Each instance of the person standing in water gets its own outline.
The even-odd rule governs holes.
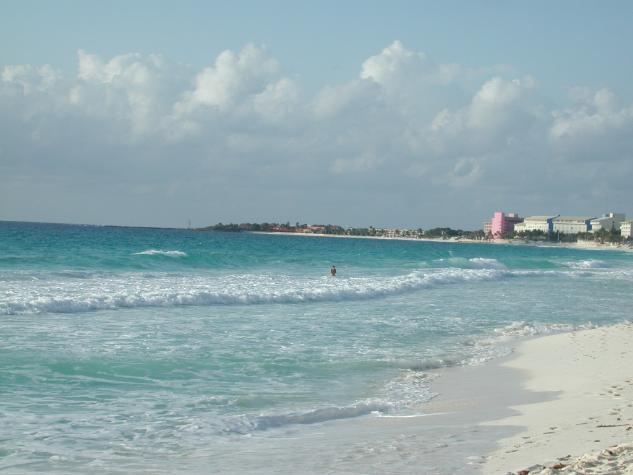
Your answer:
[[[333,265],[330,270],[332,276],[336,276],[336,267]]]

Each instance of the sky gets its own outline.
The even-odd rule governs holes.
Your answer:
[[[522,215],[565,214],[598,216],[611,210],[633,216],[630,194],[633,172],[633,1],[356,1],[143,1],[126,2],[3,0],[0,21],[0,220],[181,227],[233,222],[298,222],[357,226],[479,229],[495,210],[515,211]]]

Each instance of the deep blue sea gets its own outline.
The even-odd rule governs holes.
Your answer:
[[[627,321],[633,287],[633,253],[524,246],[203,232],[179,230],[0,222],[0,473],[350,473],[351,449],[319,446],[323,453],[341,455],[319,469],[309,469],[293,448],[317,436],[335,425],[338,432],[352,433],[359,422],[384,416],[420,413],[433,395],[428,371],[446,366],[476,365],[508,353],[519,337]],[[389,473],[364,467],[358,473]],[[329,276],[330,265],[337,265],[338,276]],[[295,441],[284,446],[284,436]]]

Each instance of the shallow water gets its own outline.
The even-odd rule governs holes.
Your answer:
[[[316,442],[325,453],[334,454],[342,439],[317,435],[331,431],[351,437],[382,416],[424,414],[424,404],[432,398],[429,369],[446,366],[478,364],[508,353],[516,337],[619,322],[628,317],[623,311],[633,288],[633,256],[623,252],[493,245],[211,233],[177,230],[120,228],[0,222],[0,470],[7,473],[56,472],[62,473],[201,472],[308,472],[300,449]],[[343,473],[356,463],[363,474],[362,457],[354,463],[336,459],[321,469]],[[415,446],[399,465],[405,474]],[[338,276],[328,276],[331,264],[337,265]],[[269,460],[256,471],[254,460]],[[398,456],[395,449],[384,460]]]

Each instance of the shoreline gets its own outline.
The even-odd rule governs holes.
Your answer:
[[[244,231],[251,234],[290,236],[304,237],[323,238],[363,239],[405,241],[462,244],[482,244],[497,245],[562,248],[582,250],[608,250],[626,252],[633,252],[633,244],[611,243],[601,243],[593,241],[566,242],[531,241],[502,239],[494,240],[484,240],[447,238],[449,239],[427,238],[392,237],[376,236],[362,236],[331,234],[311,233],[275,232],[256,231]]]
[[[513,353],[475,366],[455,366],[429,371],[431,391],[438,395],[420,406],[415,413],[401,416],[377,415],[328,421],[321,424],[285,428],[273,440],[257,433],[253,439],[265,448],[264,452],[280,454],[280,464],[295,467],[287,458],[288,450],[302,460],[302,472],[307,474],[338,473],[357,475],[361,473],[459,475],[539,474],[546,475],[580,473],[602,474],[625,473],[612,468],[633,466],[633,428],[633,392],[633,369],[629,370],[627,363],[633,356],[633,324],[620,323],[615,325],[519,339],[514,345]],[[268,473],[259,467],[260,458],[243,453],[248,473]],[[229,464],[235,447],[223,459]],[[243,473],[238,469],[227,473]]]
[[[513,357],[502,363],[502,367],[516,370],[525,375],[522,387],[533,393],[548,394],[553,397],[543,401],[512,406],[517,414],[486,423],[495,426],[516,426],[521,428],[519,434],[498,440],[498,448],[488,456],[483,472],[489,474],[526,470],[531,474],[570,473],[591,469],[591,473],[613,473],[614,467],[630,466],[633,462],[633,448],[628,446],[633,440],[633,372],[630,363],[633,357],[633,325],[628,322],[615,325],[546,336],[526,341],[518,345]]]
[[[624,473],[616,470],[633,467],[633,369],[630,364],[633,359],[633,323],[621,323],[615,325],[542,336],[520,342],[511,356],[493,364],[501,374],[510,377],[486,382],[494,384],[489,390],[489,396],[499,404],[486,421],[479,424],[483,428],[505,429],[505,435],[496,441],[496,448],[481,459],[480,466],[483,474],[527,473],[544,475],[583,472],[595,474]],[[456,383],[448,371],[446,376],[440,375],[438,384],[449,388]],[[511,404],[507,407],[508,395],[515,390]],[[467,368],[460,375],[459,380],[471,369]],[[517,376],[520,381],[519,388],[515,387]],[[467,384],[462,393],[470,391]],[[471,398],[470,392],[463,397]]]
[[[633,323],[626,322],[607,326],[532,337],[518,341],[510,355],[477,366],[444,368],[435,371],[431,388],[438,396],[424,405],[425,412],[438,415],[441,426],[451,425],[462,428],[481,440],[472,448],[481,450],[466,458],[472,472],[484,475],[548,475],[585,473],[598,474],[633,473],[633,365]]]

